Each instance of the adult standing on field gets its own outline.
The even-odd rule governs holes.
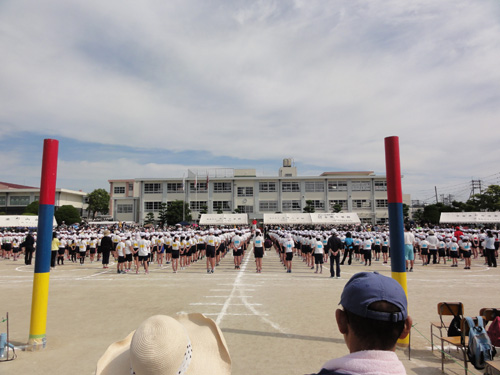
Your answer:
[[[113,242],[110,236],[110,232],[109,230],[105,230],[104,232],[104,236],[101,240],[102,261],[103,267],[104,268],[109,268],[109,260],[110,254],[113,249]]]
[[[329,238],[328,243],[330,258],[330,268],[331,278],[340,278],[340,252],[343,247],[342,241],[337,237],[337,233],[333,232],[331,237]],[[334,262],[336,264],[336,268],[334,271]]]
[[[406,268],[407,271],[413,272],[414,260],[414,249],[415,237],[413,233],[411,231],[411,227],[407,224],[405,228],[404,237],[405,252]],[[410,268],[408,268],[409,263],[410,264]]]

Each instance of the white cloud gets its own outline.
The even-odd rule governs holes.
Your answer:
[[[394,1],[278,1],[236,2],[199,0],[159,2],[88,1],[72,2],[53,0],[38,5],[24,1],[4,1],[0,15],[0,46],[4,52],[0,74],[0,139],[5,142],[12,132],[21,131],[64,136],[87,142],[174,150],[205,150],[214,155],[260,160],[292,156],[302,163],[326,170],[339,169],[385,170],[383,139],[388,135],[400,136],[402,164],[405,181],[413,191],[448,181],[496,173],[497,163],[493,152],[500,137],[497,127],[500,109],[500,69],[500,5],[493,0]],[[164,166],[128,166],[113,162],[93,168],[107,180],[116,174],[142,178],[142,172],[162,173]],[[187,166],[174,166],[171,173],[185,171]],[[80,169],[93,165],[82,159]]]

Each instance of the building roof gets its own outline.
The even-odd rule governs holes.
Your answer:
[[[34,187],[16,184],[4,182],[0,182],[0,189],[38,189],[38,187]]]
[[[340,172],[324,172],[319,176],[335,176],[340,175],[359,176],[369,176],[374,175],[374,171],[342,171]]]

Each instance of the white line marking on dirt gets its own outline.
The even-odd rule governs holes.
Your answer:
[[[236,277],[233,286],[231,293],[226,300],[221,311],[218,315],[216,320],[216,324],[220,326],[222,320],[227,313],[227,310],[229,306],[231,300],[236,292],[240,286],[241,279],[243,276],[246,268],[250,259],[250,252],[248,252],[245,260],[244,261],[242,268]]]

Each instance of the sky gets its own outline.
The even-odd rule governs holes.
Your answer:
[[[500,3],[496,0],[367,0],[297,0],[293,1],[159,0],[130,1],[126,0],[46,0],[42,2],[2,0],[0,10],[0,181],[39,187],[43,139],[59,139],[58,187],[89,192],[97,188],[109,189],[108,179],[183,177],[188,169],[204,171],[213,168],[256,168],[258,176],[276,176],[284,158],[292,158],[300,176],[316,176],[325,171],[370,171],[385,175],[384,138],[391,136],[399,137],[403,192],[416,200],[432,201],[437,194],[452,194],[458,199],[468,198],[473,178],[485,184],[500,183],[498,148],[500,134]]]

